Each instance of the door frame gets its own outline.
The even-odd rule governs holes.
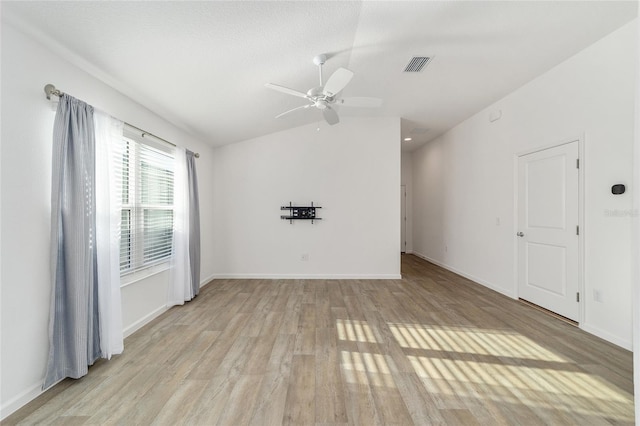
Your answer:
[[[585,317],[585,308],[588,298],[585,289],[585,273],[584,269],[585,265],[585,243],[587,232],[584,225],[585,197],[585,137],[584,133],[578,136],[561,140],[556,142],[538,146],[534,148],[521,151],[515,153],[513,159],[513,168],[514,196],[513,213],[514,217],[512,234],[513,242],[513,260],[514,294],[516,299],[519,299],[518,271],[518,243],[516,235],[518,231],[519,177],[519,172],[518,163],[519,157],[557,147],[578,141],[578,157],[579,161],[578,176],[578,225],[580,230],[578,244],[578,287],[580,294],[580,298],[578,318],[578,324],[579,328],[583,329]]]
[[[406,185],[401,185],[401,218],[401,253],[406,255],[407,251],[407,194]],[[403,217],[402,212],[405,212]],[[403,234],[405,238],[402,238]]]

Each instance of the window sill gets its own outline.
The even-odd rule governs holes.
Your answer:
[[[170,269],[170,261],[164,262],[127,275],[121,276],[121,283],[120,287],[122,288],[130,285]]]

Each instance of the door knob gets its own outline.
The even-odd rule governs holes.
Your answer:
[[[524,235],[524,233],[522,232],[518,232],[516,235],[520,237],[523,237]]]

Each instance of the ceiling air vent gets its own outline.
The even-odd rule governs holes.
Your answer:
[[[404,70],[404,72],[419,72],[430,62],[431,58],[429,57],[425,57],[419,56],[421,57],[413,57],[407,65]]]

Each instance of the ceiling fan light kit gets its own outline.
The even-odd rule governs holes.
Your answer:
[[[329,78],[325,83],[323,83],[322,70],[322,66],[326,63],[327,57],[325,54],[314,56],[313,62],[319,69],[319,78],[320,86],[309,89],[306,93],[280,85],[266,82],[265,87],[290,95],[306,99],[309,103],[284,112],[275,117],[280,118],[293,112],[299,110],[314,107],[321,111],[326,122],[332,126],[340,122],[338,114],[332,105],[340,105],[350,107],[356,107],[373,108],[382,106],[382,100],[378,98],[363,97],[345,98],[338,98],[338,96],[349,83],[354,76],[353,72],[345,68],[338,68]]]

